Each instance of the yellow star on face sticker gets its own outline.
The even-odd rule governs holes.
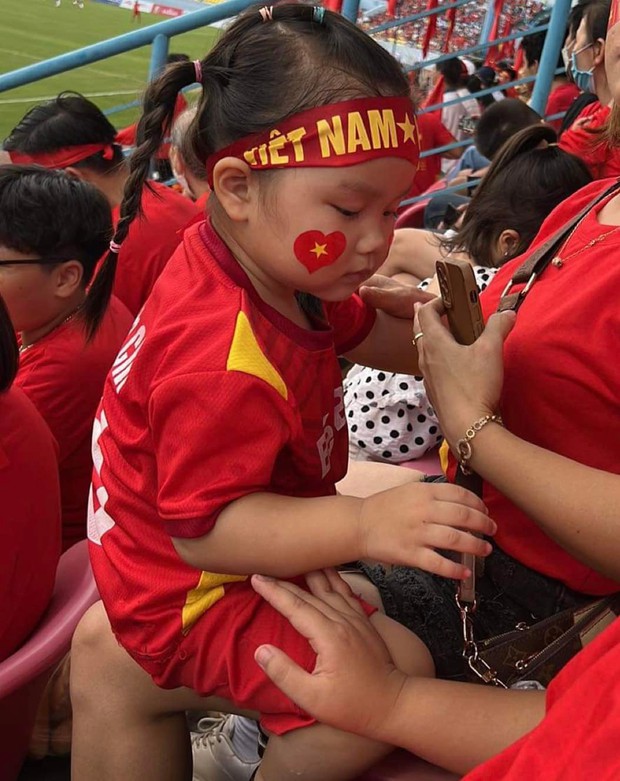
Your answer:
[[[407,115],[404,122],[400,122],[396,123],[401,129],[403,133],[403,142],[410,141],[414,143],[416,142],[416,125],[413,121],[412,123]]]
[[[314,248],[309,251],[314,253],[317,259],[324,255],[328,254],[326,247],[328,246],[325,244],[320,244],[316,241]]]

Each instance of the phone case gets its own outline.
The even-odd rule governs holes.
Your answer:
[[[484,329],[484,324],[474,272],[470,264],[460,260],[438,260],[436,266],[439,286],[443,302],[446,309],[450,329],[454,337],[460,344],[469,345],[475,341]]]

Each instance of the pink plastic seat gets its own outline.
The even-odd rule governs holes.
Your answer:
[[[423,195],[429,195],[429,197],[411,204],[400,213],[395,224],[395,229],[406,228],[423,228],[424,218],[424,211],[431,198],[431,195],[446,188],[446,184],[444,180],[440,180],[427,189]]]
[[[87,541],[81,541],[62,554],[58,567],[52,600],[40,623],[22,647],[0,664],[0,778],[4,781],[12,781],[16,779],[26,754],[40,698],[50,674],[69,649],[74,630],[83,614],[99,597],[90,566]]]
[[[443,473],[441,467],[438,448],[431,449],[420,458],[400,463],[401,466],[420,471],[428,475],[440,475]]]
[[[404,751],[399,750],[392,753],[381,762],[358,779],[358,781],[458,781],[459,776],[432,765]]]

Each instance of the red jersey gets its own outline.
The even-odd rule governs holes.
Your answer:
[[[289,321],[260,298],[240,266],[207,222],[190,227],[136,322],[107,379],[93,437],[93,495],[89,513],[89,536],[94,573],[112,625],[122,643],[137,659],[163,659],[197,621],[210,622],[215,641],[220,643],[218,613],[226,611],[227,589],[245,576],[202,572],[179,559],[170,538],[207,536],[226,505],[247,494],[266,491],[290,496],[309,497],[335,494],[334,484],[346,473],[348,443],[338,353],[346,352],[365,338],[374,323],[374,314],[357,297],[324,307],[329,321],[309,331]],[[233,587],[228,598],[235,605]]]
[[[559,144],[560,148],[582,159],[596,180],[620,175],[620,148],[610,146],[601,137],[601,133],[594,132],[606,126],[610,113],[610,107],[602,105],[597,101],[586,106],[577,119],[560,137]],[[588,119],[587,124],[581,124],[580,120]]]
[[[27,394],[47,423],[58,444],[63,528],[63,551],[86,536],[87,502],[92,469],[91,450],[91,433],[105,378],[131,325],[132,317],[121,302],[113,297],[95,339],[87,344],[81,323],[73,320],[55,329],[21,353],[19,368],[15,383]]]
[[[456,140],[442,122],[438,113],[418,115],[418,125],[421,151],[425,151],[452,143]],[[417,173],[414,178],[413,184],[407,198],[411,198],[423,193],[436,182],[441,173],[441,155],[437,154],[419,160]]]
[[[134,316],[138,313],[151,291],[154,284],[180,240],[179,231],[185,227],[196,214],[197,208],[191,200],[163,185],[151,182],[152,192],[150,188],[144,188],[142,200],[143,216],[135,219],[131,224],[127,238],[123,242],[119,255],[114,286],[114,293],[125,305]],[[114,225],[118,223],[120,207],[116,206],[112,211]]]
[[[0,662],[6,658],[21,645],[38,623],[51,598],[60,551],[61,526],[60,519],[60,501],[56,447],[52,434],[40,415],[21,390],[14,387],[0,396]]]
[[[567,258],[562,269],[550,264],[533,286],[519,309],[515,325],[504,346],[504,385],[499,406],[506,428],[524,440],[588,466],[620,475],[620,364],[617,359],[620,310],[617,305],[616,292],[620,287],[620,264],[609,261],[620,248],[620,233],[615,233],[604,241],[586,249],[588,241],[604,232],[605,226],[599,224],[595,213],[591,212],[572,236],[564,253]],[[596,572],[576,559],[552,540],[520,510],[490,484],[485,482],[483,498],[499,527],[495,539],[503,550],[530,568],[561,581],[571,588],[593,596],[618,591],[618,583]],[[532,251],[611,184],[610,180],[591,183],[558,206],[546,219],[528,251]],[[520,256],[504,265],[480,298],[485,318],[496,311],[502,291],[526,256]],[[450,477],[454,476],[454,458],[450,455]]]
[[[605,632],[572,660],[551,683],[547,695],[547,713],[539,726],[500,754],[466,776],[462,781],[521,781],[526,778],[543,781],[616,781],[620,776],[620,753],[618,749],[618,736],[620,728],[620,620],[616,620]]]
[[[559,113],[565,113],[570,107],[575,99],[581,94],[575,83],[568,82],[558,86],[550,92],[545,110],[545,117],[549,117]],[[551,125],[559,132],[562,122],[562,118],[561,118],[546,121]]]

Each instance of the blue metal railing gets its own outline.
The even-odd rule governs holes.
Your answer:
[[[26,85],[39,80],[106,59],[112,56],[153,44],[150,73],[157,73],[165,62],[167,50],[167,40],[171,37],[233,17],[255,3],[255,0],[227,0],[222,3],[121,35],[115,38],[104,41],[4,74],[0,76],[0,92]],[[163,38],[167,39],[164,47]]]
[[[0,76],[0,92],[6,91],[148,45],[152,47],[149,74],[151,80],[166,63],[170,38],[235,16],[253,4],[256,0],[227,0],[225,2],[144,28],[4,74]],[[426,107],[421,113],[433,111],[474,98],[479,98],[494,92],[535,81],[531,104],[532,108],[543,115],[554,74],[562,72],[557,66],[571,0],[555,0],[548,24],[536,25],[488,42],[493,14],[493,0],[490,0],[478,44],[447,54],[442,54],[415,64],[406,69],[416,71],[458,56],[466,56],[482,52],[490,47],[538,32],[547,31],[537,75],[515,80],[509,84],[493,86],[462,98],[457,98],[438,105]],[[467,5],[475,0],[455,0],[451,3],[380,24],[368,31],[374,34]],[[360,0],[343,0],[342,14],[353,21],[357,20]],[[471,138],[421,153],[424,157],[472,144]],[[110,109],[105,113],[111,114],[139,105],[138,100]]]

